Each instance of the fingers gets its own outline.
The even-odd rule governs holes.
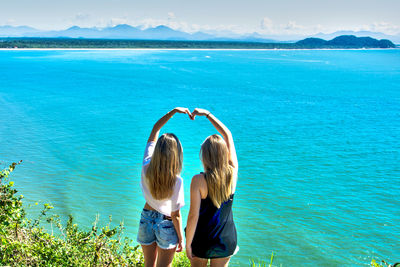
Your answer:
[[[208,114],[209,112],[207,110],[199,108],[195,108],[193,112],[192,113],[193,116],[197,116],[196,115],[200,116],[204,116]]]
[[[175,108],[176,112],[180,113],[184,113],[191,114],[190,110],[187,108],[181,107],[177,107]]]
[[[196,112],[196,108],[191,114],[191,119],[194,120],[196,115],[197,115]]]
[[[192,113],[192,115],[193,117],[197,115],[201,115],[199,112],[198,108],[196,108]]]
[[[191,252],[187,251],[186,250],[186,254],[189,259],[192,259],[193,257]]]
[[[189,118],[192,120],[194,120],[194,117],[191,112],[187,109],[186,110],[186,114],[188,114]]]
[[[191,247],[189,248],[190,247],[186,247],[186,253],[188,258],[191,259],[193,258]]]
[[[182,245],[183,244],[178,244],[176,250],[176,252],[181,252],[183,250]]]
[[[181,113],[186,113],[192,121],[193,120],[195,119],[195,116],[204,116],[208,114],[209,113],[208,111],[203,109],[197,108],[194,109],[193,112],[189,112],[191,111],[187,108],[179,107],[177,107],[175,108],[176,112]]]
[[[175,108],[176,112],[180,113],[184,113],[191,112],[187,109],[189,108],[177,107]]]
[[[182,109],[183,112],[181,113],[186,113],[192,121],[193,119],[194,121],[194,117],[188,108],[186,108]]]

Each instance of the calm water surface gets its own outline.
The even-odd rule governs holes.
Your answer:
[[[128,237],[136,238],[139,215],[144,203],[139,186],[141,159],[148,135],[155,121],[174,106],[202,107],[210,110],[231,129],[236,143],[240,165],[238,186],[234,206],[234,215],[238,230],[240,251],[232,260],[232,266],[247,266],[250,258],[268,261],[273,251],[276,266],[310,265],[319,266],[368,265],[372,258],[400,262],[400,50],[290,51],[193,51],[156,50],[74,51],[60,50],[56,51],[0,51],[0,163],[4,166],[12,161],[25,160],[12,175],[19,191],[25,195],[27,203],[52,203],[56,213],[65,216],[72,214],[81,226],[90,227],[97,213],[105,224],[111,214],[115,223],[124,220]],[[162,131],[178,134],[184,148],[184,178],[186,206],[182,209],[185,225],[189,206],[189,189],[191,177],[201,171],[199,149],[203,139],[216,131],[205,118],[198,117],[194,122],[177,113]],[[31,209],[32,214],[38,213],[39,206]]]

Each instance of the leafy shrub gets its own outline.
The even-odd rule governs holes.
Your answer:
[[[8,180],[8,176],[20,162],[11,165],[0,172],[0,265],[23,266],[144,266],[144,258],[139,245],[133,246],[130,239],[121,237],[124,229],[123,223],[114,228],[110,228],[111,218],[107,226],[101,228],[97,226],[98,221],[97,217],[90,231],[82,231],[73,220],[70,215],[68,220],[64,226],[58,215],[49,215],[49,211],[54,208],[48,204],[44,204],[40,215],[35,220],[29,220],[22,205],[23,195],[17,196],[17,190],[13,187],[14,183]],[[176,253],[173,264],[175,266],[190,266],[190,262],[184,253]],[[60,234],[56,235],[48,233],[41,224],[43,221],[58,229]]]

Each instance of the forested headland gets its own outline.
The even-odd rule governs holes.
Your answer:
[[[146,49],[344,49],[397,48],[390,40],[379,40],[369,37],[358,37],[351,35],[343,35],[328,41],[317,38],[307,38],[303,40],[291,43],[272,43],[254,42],[232,41],[188,41],[166,40],[142,40],[120,39],[97,39],[75,38],[0,38],[0,48],[32,48],[53,49],[57,48],[64,49],[81,49],[123,49],[127,48]]]

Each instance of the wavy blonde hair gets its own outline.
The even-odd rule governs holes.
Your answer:
[[[216,134],[215,134],[208,137],[203,143],[200,151],[202,163],[203,163],[209,196],[214,205],[218,208],[220,207],[222,203],[228,200],[232,192],[232,188],[231,187],[233,179],[233,167],[229,163],[229,151],[226,143],[223,138]]]
[[[171,133],[166,133],[159,137],[156,144],[150,163],[146,172],[146,176],[150,191],[153,197],[158,200],[169,198],[172,196],[174,186],[176,181],[176,177],[181,173],[182,169],[183,156],[181,143],[175,135]]]

